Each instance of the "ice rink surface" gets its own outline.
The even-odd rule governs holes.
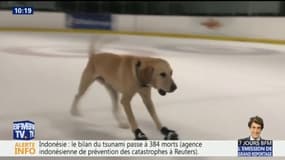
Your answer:
[[[174,71],[173,75],[178,87],[177,91],[161,97],[155,89],[152,94],[155,106],[162,123],[169,128],[176,130],[182,140],[234,140],[250,136],[247,124],[249,117],[259,115],[264,119],[265,127],[261,137],[266,139],[285,140],[285,115],[285,46],[264,44],[206,40],[152,37],[117,35],[108,35],[118,40],[103,47],[101,50],[121,54],[133,54],[160,57],[168,60]],[[96,34],[17,32],[0,32],[0,104],[1,108],[0,115],[0,140],[12,140],[12,127],[13,121],[22,120],[30,120],[36,123],[36,139],[62,139],[66,140],[77,139],[133,140],[133,135],[129,129],[119,129],[112,115],[110,98],[106,90],[98,82],[94,83],[83,98],[80,107],[83,117],[79,118],[72,117],[69,112],[73,98],[77,90],[81,74],[86,64],[90,39]],[[131,103],[139,126],[150,139],[163,139],[162,135],[157,131],[139,96],[137,94]],[[236,159],[234,158],[166,158],[172,159]],[[100,158],[101,159],[166,159],[165,158]],[[99,158],[85,158],[89,159],[99,159]]]

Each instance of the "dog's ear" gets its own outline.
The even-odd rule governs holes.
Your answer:
[[[151,82],[154,70],[155,69],[151,66],[146,65],[146,66],[142,64],[142,63],[139,59],[136,63],[136,73],[138,80],[142,86],[146,86]]]
[[[146,85],[151,82],[153,74],[154,68],[150,66],[147,66],[141,70],[140,73],[140,77],[139,75],[140,80],[143,85]]]

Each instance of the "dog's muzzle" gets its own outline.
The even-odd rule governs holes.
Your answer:
[[[165,96],[166,95],[166,91],[165,91],[161,89],[158,90],[158,91],[160,95]]]
[[[172,84],[169,91],[168,92],[174,92],[177,88],[176,84],[174,83],[172,83]],[[159,94],[163,96],[165,96],[167,92],[165,90],[161,89],[158,89]]]
[[[176,84],[174,83],[173,82],[170,88],[170,92],[174,92],[177,88]]]

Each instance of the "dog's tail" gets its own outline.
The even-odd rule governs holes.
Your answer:
[[[101,36],[97,37],[93,37],[91,40],[90,46],[89,49],[89,57],[93,56],[92,55],[97,53],[101,51],[104,46],[105,45],[109,44],[117,40],[119,40],[119,38],[117,37],[106,37]]]
[[[89,48],[89,52],[87,53],[89,53],[89,57],[90,57],[94,54],[96,53],[95,42],[96,44],[95,39],[96,38],[92,38],[91,41]]]

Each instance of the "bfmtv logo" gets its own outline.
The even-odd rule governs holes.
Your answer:
[[[20,140],[31,140],[35,138],[35,123],[31,121],[15,121],[17,122],[13,122],[13,139]]]

